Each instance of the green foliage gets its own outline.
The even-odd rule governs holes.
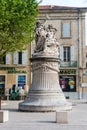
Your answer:
[[[4,55],[8,52],[12,52],[16,50],[20,50],[24,49],[27,44],[29,44],[33,38],[34,34],[35,24],[38,13],[38,5],[39,3],[35,0],[0,0],[0,56],[3,55]]]

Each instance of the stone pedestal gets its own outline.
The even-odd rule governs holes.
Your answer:
[[[67,102],[61,89],[59,83],[59,77],[58,72],[59,67],[58,65],[59,59],[55,57],[51,57],[40,56],[36,57],[31,58],[32,68],[32,73],[33,75],[32,79],[32,83],[28,94],[26,98],[23,102],[19,104],[19,110],[24,111],[31,111],[36,112],[45,111],[49,111],[66,110],[70,110],[72,107],[71,103]]]
[[[67,111],[60,111],[56,112],[56,123],[68,123],[68,118]]]
[[[0,110],[0,123],[3,123],[8,121],[9,119],[9,112],[4,110]]]

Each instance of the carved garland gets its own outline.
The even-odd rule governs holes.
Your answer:
[[[31,65],[32,71],[33,73],[33,71],[42,70],[42,72],[46,72],[45,71],[47,72],[51,70],[54,71],[59,72],[58,64],[56,64],[52,63],[54,64],[50,63],[52,64],[46,63],[47,64],[35,63],[37,64],[33,64]]]

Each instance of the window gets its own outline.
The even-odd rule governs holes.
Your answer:
[[[70,23],[62,23],[62,37],[65,38],[69,38],[71,36],[70,29],[70,25],[71,27]]]
[[[86,63],[86,69],[87,67],[87,61]]]
[[[18,75],[18,82],[17,80],[18,87],[22,87],[23,90],[24,88],[25,83],[26,85],[26,75]]]
[[[76,90],[76,76],[71,75],[67,76],[69,75],[65,76],[67,75],[61,75],[63,76],[59,76],[59,80],[60,86],[64,92],[75,92]]]
[[[5,55],[7,56],[0,57],[0,64],[10,64],[11,57],[9,53],[7,54]]]
[[[4,95],[5,91],[5,76],[4,75],[0,75],[0,95]]]
[[[87,59],[87,55],[86,53],[86,57]]]
[[[2,56],[4,57],[0,57],[0,64],[6,64],[6,56]]]
[[[75,60],[75,53],[74,46],[60,46],[60,57],[61,63],[63,61],[67,62],[71,61],[71,65]]]
[[[14,58],[13,57],[14,61],[14,64],[19,64],[26,65],[27,63],[27,51],[23,51],[19,52],[21,51],[17,52],[18,51],[14,52],[14,56],[13,54]]]
[[[22,64],[22,52],[18,52],[18,56],[19,56],[18,60],[18,64]]]
[[[86,64],[86,69],[87,67],[87,52],[86,55],[86,60],[85,58]]]
[[[64,56],[64,61],[70,61],[70,47],[63,47],[64,51],[63,50]]]

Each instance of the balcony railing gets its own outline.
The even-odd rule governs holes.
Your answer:
[[[68,62],[64,61],[60,61],[60,66],[61,68],[68,67],[77,67],[77,61],[70,61]]]

